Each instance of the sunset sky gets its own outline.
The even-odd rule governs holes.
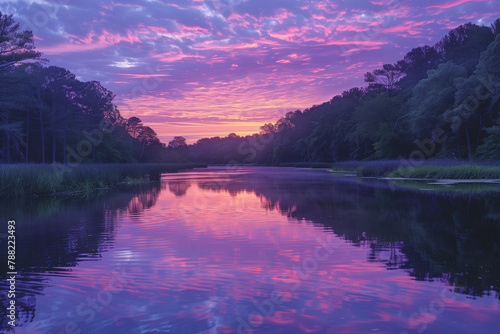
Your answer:
[[[156,131],[162,141],[167,142],[175,135],[182,135],[191,142],[203,137],[224,136],[231,132],[243,135],[258,132],[262,123],[273,122],[288,111],[305,108],[330,100],[334,95],[354,86],[363,86],[363,73],[400,59],[414,47],[437,42],[451,29],[468,22],[490,25],[500,14],[498,1],[472,0],[351,0],[347,1],[313,0],[306,1],[290,0],[171,0],[167,1],[149,0],[0,0],[0,12],[13,15],[22,27],[34,31],[37,47],[53,65],[67,68],[84,81],[97,80],[117,95],[116,103],[124,117],[137,116]]]

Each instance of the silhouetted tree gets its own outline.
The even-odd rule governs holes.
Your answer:
[[[19,31],[20,25],[13,20],[13,15],[5,15],[0,12],[0,70],[4,70],[16,64],[26,61],[40,60],[42,53],[34,50],[33,35],[32,31]]]
[[[171,148],[175,149],[185,147],[187,147],[186,140],[184,137],[180,136],[175,136],[173,140],[168,143],[168,147]]]
[[[403,71],[397,66],[389,64],[385,64],[382,69],[378,69],[371,72],[367,72],[365,75],[365,81],[369,84],[368,88],[371,90],[384,91],[388,92],[389,95],[393,95],[397,88],[396,84],[404,75]]]

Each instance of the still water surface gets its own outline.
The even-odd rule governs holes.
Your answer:
[[[338,176],[323,170],[247,167],[235,169],[211,168],[164,175],[161,182],[134,190],[130,189],[89,200],[72,199],[42,202],[2,203],[2,219],[17,219],[17,287],[18,333],[393,333],[500,333],[500,268],[500,195],[493,193],[482,195],[464,195],[394,189],[381,182]],[[9,331],[3,306],[0,332]],[[2,291],[6,291],[5,277],[6,267],[2,264]],[[5,306],[8,298],[3,292],[2,301]]]

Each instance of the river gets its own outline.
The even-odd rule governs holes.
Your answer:
[[[388,186],[385,182],[338,175],[323,170],[253,167],[212,167],[163,175],[160,182],[90,198],[12,201],[2,203],[2,225],[9,219],[16,219],[16,333],[287,333],[397,333],[497,333],[500,326],[500,243],[500,195],[494,192],[482,194],[427,191]],[[14,330],[7,322],[7,294],[2,292],[1,333]],[[2,260],[2,291],[8,291],[6,263]],[[2,234],[1,247],[7,249],[7,234]]]

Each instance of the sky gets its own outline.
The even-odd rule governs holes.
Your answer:
[[[124,117],[136,116],[155,130],[162,141],[167,142],[175,136],[184,136],[191,143],[202,137],[225,136],[232,132],[242,135],[256,133],[264,123],[273,122],[289,111],[300,110],[325,102],[348,88],[364,86],[363,75],[385,64],[397,62],[414,47],[435,44],[451,29],[468,22],[489,25],[500,16],[500,7],[497,1],[477,0],[304,0],[111,0],[0,0],[0,11],[5,14],[12,14],[21,27],[33,31],[37,48],[52,65],[67,68],[83,81],[96,80],[117,95],[115,102]]]

